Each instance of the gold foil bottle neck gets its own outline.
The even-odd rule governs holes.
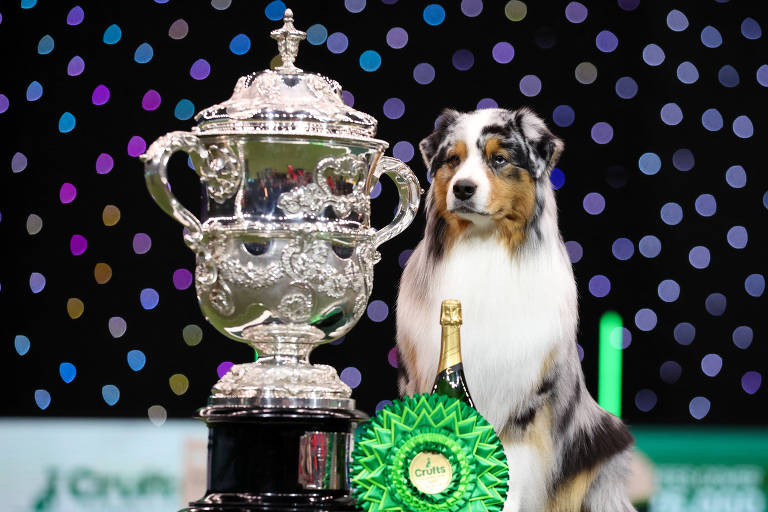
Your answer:
[[[443,300],[441,304],[441,308],[440,325],[462,325],[462,314],[460,301],[456,300]]]

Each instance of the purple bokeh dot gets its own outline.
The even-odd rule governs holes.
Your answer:
[[[754,337],[754,333],[751,327],[747,326],[738,326],[733,330],[732,335],[732,340],[735,346],[743,350],[747,349],[752,343]]]
[[[370,198],[373,199],[377,198],[380,194],[382,189],[381,182],[377,181],[373,188],[370,192]]]
[[[70,242],[70,250],[72,254],[76,256],[81,255],[86,251],[87,247],[87,240],[83,235],[76,234],[71,237]]]
[[[136,233],[133,238],[132,245],[133,249],[136,254],[146,254],[151,248],[152,243],[151,239],[149,235],[145,233]]]
[[[580,243],[576,241],[566,241],[565,246],[571,263],[576,263],[582,259],[583,255],[583,249]]]
[[[159,301],[159,294],[155,289],[151,288],[146,288],[141,290],[140,295],[140,302],[143,309],[148,310],[154,309],[158,305]]]
[[[583,202],[583,207],[586,212],[591,215],[597,215],[603,212],[605,208],[606,204],[605,198],[599,193],[595,192],[590,192],[584,197]]]
[[[573,2],[568,3],[565,9],[565,16],[568,21],[575,24],[581,23],[586,20],[588,13],[588,8],[581,3],[576,1],[571,1]]]
[[[42,291],[45,287],[46,283],[46,279],[42,273],[36,272],[31,272],[29,279],[29,286],[32,293],[36,294]]]
[[[390,366],[394,368],[398,368],[399,367],[398,362],[398,352],[397,347],[393,347],[388,353],[387,359]]]
[[[138,136],[132,136],[129,140],[127,147],[127,151],[128,155],[134,157],[138,157],[146,151],[147,146],[146,142],[142,137]]]
[[[405,249],[399,254],[398,259],[398,263],[401,268],[405,268],[406,265],[413,252],[413,250],[409,249]]]
[[[597,47],[601,52],[608,53],[613,52],[617,47],[619,43],[617,36],[612,32],[608,30],[603,30],[596,36],[595,43]]]
[[[742,188],[746,185],[747,179],[746,171],[744,169],[741,165],[735,165],[728,168],[726,172],[726,183],[733,188]]]
[[[641,330],[647,332],[652,330],[656,327],[658,319],[656,313],[652,309],[646,308],[640,308],[635,315],[635,325]]]
[[[610,292],[611,288],[611,283],[609,279],[604,275],[599,274],[592,277],[589,282],[588,287],[591,294],[596,297],[599,298],[605,297]]]
[[[206,60],[201,58],[195,61],[192,65],[189,73],[192,78],[196,80],[202,80],[206,78],[210,75],[211,69],[210,63]]]
[[[705,300],[705,308],[707,312],[714,316],[722,316],[726,310],[727,304],[727,300],[725,295],[721,293],[713,293],[709,294]]]
[[[680,294],[680,285],[675,281],[671,279],[665,279],[659,283],[657,289],[657,293],[660,299],[666,302],[674,302],[679,298]]]
[[[11,169],[13,173],[17,173],[21,172],[27,168],[28,162],[27,156],[20,152],[16,152],[13,156],[11,160]]]
[[[639,241],[638,246],[639,251],[645,258],[653,258],[659,255],[661,251],[661,242],[656,236],[652,235],[646,235]]]
[[[665,224],[674,226],[678,224],[682,221],[683,217],[683,212],[682,207],[678,204],[674,202],[668,202],[661,207],[660,214],[662,220]]]
[[[341,336],[341,337],[336,339],[336,340],[331,341],[329,344],[335,346],[339,345],[343,343],[345,339],[345,336]]]
[[[185,290],[189,288],[192,284],[193,280],[193,275],[188,269],[180,268],[175,270],[172,277],[173,284],[176,289],[181,290]]]
[[[345,104],[346,105],[350,107],[354,106],[354,102],[355,100],[354,96],[350,91],[344,90],[342,92],[342,99]]]
[[[686,148],[682,148],[675,151],[672,159],[674,167],[678,170],[684,172],[690,171],[694,167],[695,163],[695,158],[691,150]]]
[[[761,274],[756,273],[748,276],[745,280],[744,286],[746,291],[750,296],[755,297],[761,297],[765,290],[765,277]]]
[[[556,167],[551,170],[550,176],[550,182],[554,190],[559,190],[564,185],[566,180],[564,171]]]
[[[328,36],[326,43],[327,47],[331,53],[338,54],[343,53],[348,47],[348,39],[346,35],[340,32],[335,32]]]
[[[70,76],[77,76],[83,73],[85,67],[85,63],[83,59],[79,56],[74,56],[69,62],[67,66],[67,74]]]
[[[683,113],[680,107],[675,102],[670,102],[663,106],[660,112],[660,117],[664,123],[670,126],[674,126],[680,123],[683,119]]]
[[[106,174],[110,172],[113,168],[114,164],[114,160],[108,153],[102,153],[97,157],[95,166],[98,174]]]
[[[404,29],[400,27],[394,27],[387,32],[386,37],[386,41],[389,46],[394,49],[402,49],[407,45],[409,37],[408,36],[408,32]]]
[[[754,133],[754,129],[753,124],[751,120],[748,116],[744,115],[740,115],[733,120],[732,127],[733,132],[736,136],[743,139],[752,137]]]
[[[389,308],[385,302],[381,300],[373,300],[368,306],[367,310],[367,314],[370,320],[374,322],[382,322],[386,319],[389,314]]]
[[[434,80],[435,76],[435,69],[431,64],[427,63],[418,63],[414,68],[413,73],[413,77],[416,82],[420,84],[425,85],[430,83]]]
[[[475,109],[482,110],[480,109],[498,108],[498,103],[492,98],[481,98],[478,102]]]
[[[575,112],[573,108],[568,105],[558,105],[553,111],[552,116],[554,123],[558,126],[563,127],[567,127],[572,125],[575,119]]]
[[[638,410],[644,412],[648,412],[654,408],[657,403],[658,399],[656,393],[649,389],[642,389],[636,393],[635,398],[635,404]]]
[[[414,146],[410,142],[406,141],[398,141],[393,147],[392,153],[394,157],[404,162],[408,162],[414,157],[415,151]]]
[[[615,240],[612,245],[612,252],[614,256],[619,260],[624,261],[629,259],[633,256],[634,252],[634,245],[630,239],[623,237]]]
[[[676,32],[680,32],[685,30],[689,26],[689,22],[687,17],[683,12],[676,9],[672,9],[668,14],[666,20],[668,27],[672,30]]]
[[[453,53],[452,59],[452,63],[454,67],[458,70],[463,71],[469,70],[474,64],[474,56],[469,50],[465,49],[461,49]]]
[[[759,389],[761,385],[762,381],[762,377],[760,373],[756,371],[748,371],[742,376],[741,383],[742,389],[747,393],[751,395],[755,394]]]
[[[390,119],[398,119],[402,117],[405,112],[405,105],[403,101],[399,98],[394,97],[386,100],[383,105],[383,111],[386,117]]]
[[[703,269],[708,267],[710,262],[710,252],[708,248],[703,246],[694,246],[689,252],[688,258],[691,265],[695,268],[699,269]]]
[[[689,404],[689,411],[692,417],[698,420],[702,419],[710,412],[711,403],[708,399],[702,396],[697,396],[692,399]]]
[[[599,122],[594,124],[591,130],[591,136],[594,141],[599,144],[606,144],[610,142],[613,138],[614,132],[613,127],[609,123],[605,122]]]
[[[660,377],[662,381],[669,384],[673,384],[678,381],[681,376],[682,372],[682,368],[680,364],[675,361],[666,361],[661,365],[660,370]]]
[[[661,64],[665,59],[665,54],[662,48],[657,45],[652,43],[644,47],[642,54],[643,59],[648,65],[653,66],[657,66]]]
[[[377,412],[392,404],[392,400],[382,400],[377,403],[375,410]],[[384,0],[384,4],[389,2],[394,3],[394,1],[390,0]]]
[[[542,82],[536,75],[530,74],[524,76],[519,83],[519,88],[522,94],[528,97],[533,97],[539,94],[542,88]]]
[[[9,100],[7,96],[3,94],[0,93],[0,114],[5,112],[8,110],[9,106]]]
[[[360,385],[362,378],[361,372],[355,367],[347,367],[342,370],[339,375],[342,381],[350,387],[350,388],[355,389]]]
[[[461,10],[464,15],[468,17],[476,17],[482,12],[483,8],[483,0],[461,0]]]
[[[515,51],[513,45],[508,42],[500,42],[495,44],[492,50],[492,56],[495,61],[501,64],[505,64],[510,62],[514,59]]]
[[[223,378],[229,371],[234,365],[234,363],[230,361],[224,361],[217,366],[217,370],[216,370],[218,378]]]
[[[732,226],[727,233],[727,240],[730,246],[736,249],[743,249],[746,247],[748,240],[748,233],[745,227],[741,226]]]
[[[675,326],[673,332],[673,336],[675,340],[678,344],[686,346],[691,344],[695,338],[696,330],[692,324],[688,322],[681,322]]]
[[[59,195],[60,200],[62,204],[68,204],[73,202],[77,195],[77,189],[72,183],[64,182],[60,188]]]
[[[615,85],[615,89],[616,93],[620,98],[625,99],[630,99],[636,96],[639,89],[637,82],[633,78],[628,76],[625,76],[618,79]]]
[[[717,354],[711,353],[704,356],[701,361],[701,366],[702,372],[706,375],[710,377],[714,377],[718,375],[722,368],[723,361],[721,356]]]
[[[580,362],[583,361],[585,353],[583,347],[579,344],[577,342],[577,351],[579,358]]]
[[[92,94],[92,104],[99,106],[106,104],[109,100],[110,96],[110,92],[107,86],[100,84],[94,90]]]
[[[631,11],[637,9],[640,3],[640,0],[618,0],[618,4],[620,8],[626,11]]]
[[[162,100],[160,95],[155,89],[150,89],[143,96],[141,104],[143,109],[147,111],[153,111],[157,109],[160,105]]]
[[[84,12],[81,6],[75,6],[69,11],[66,19],[66,23],[71,26],[79,25],[83,21],[84,17]]]

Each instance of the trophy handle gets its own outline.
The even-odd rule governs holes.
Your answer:
[[[374,248],[396,236],[408,227],[413,220],[418,210],[421,195],[423,191],[417,178],[411,169],[404,163],[396,158],[386,157],[381,157],[374,170],[373,175],[374,179],[378,180],[382,174],[386,174],[394,181],[399,193],[399,203],[394,219],[390,223],[375,234],[373,241]]]
[[[171,156],[178,151],[198,153],[203,159],[207,158],[207,151],[200,142],[199,138],[189,132],[175,131],[162,136],[156,140],[140,158],[145,164],[145,176],[147,187],[152,197],[162,210],[182,224],[188,231],[184,236],[185,243],[194,251],[198,251],[200,243],[203,238],[203,232],[200,220],[180,203],[172,193],[167,174],[167,164]]]

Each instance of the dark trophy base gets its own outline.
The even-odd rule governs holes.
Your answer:
[[[359,410],[292,408],[263,408],[210,406],[200,410],[200,417],[207,423],[209,430],[207,491],[205,497],[192,503],[182,512],[323,511],[355,511],[354,501],[350,496],[347,468],[356,424],[368,417]]]

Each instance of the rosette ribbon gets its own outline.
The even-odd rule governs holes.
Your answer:
[[[350,471],[352,491],[359,507],[368,512],[413,512],[417,511],[494,512],[503,508],[507,493],[508,467],[503,447],[492,426],[475,410],[459,400],[438,394],[422,394],[393,401],[357,430]],[[429,494],[418,489],[410,479],[409,466],[416,456],[424,452],[438,454],[449,462],[452,469],[450,483],[441,491]]]

